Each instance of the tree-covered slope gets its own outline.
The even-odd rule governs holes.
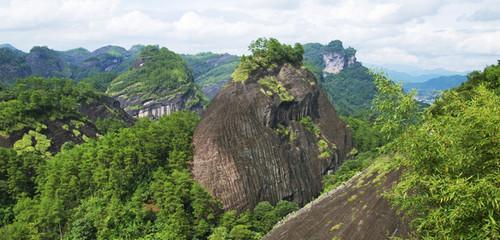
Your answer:
[[[197,114],[190,112],[178,112],[155,121],[145,119],[139,120],[136,125],[71,148],[67,148],[51,158],[17,152],[8,149],[0,148],[0,211],[0,233],[3,239],[167,239],[175,240],[190,239],[258,239],[283,217],[298,208],[295,204],[284,201],[278,203],[274,206],[266,202],[259,203],[255,209],[247,211],[239,215],[232,211],[224,213],[220,208],[220,204],[197,183],[193,179],[188,168],[189,163],[192,158],[192,135],[199,118]]]
[[[9,46],[0,47],[0,81],[10,85],[14,84],[15,80],[29,76],[54,77],[58,77],[69,78],[78,81],[84,78],[93,77],[102,73],[109,73],[116,74],[124,72],[132,65],[143,46],[137,45],[128,50],[117,46],[106,46],[91,52],[83,48],[78,48],[66,51],[58,51],[44,47],[33,47],[28,54]]]
[[[407,212],[413,219],[413,230],[423,239],[498,239],[500,235],[499,220],[500,222],[500,192],[498,177],[500,173],[500,110],[498,106],[500,99],[500,64],[487,67],[481,72],[477,71],[470,74],[467,81],[456,89],[445,92],[424,114],[424,120],[422,124],[404,133],[394,144],[395,150],[403,156],[400,163],[406,169],[402,181],[396,188],[391,198],[396,205]]]
[[[119,103],[106,96],[82,87],[77,87],[71,80],[55,79],[45,79],[36,77],[20,80],[13,86],[0,91],[0,146],[13,148],[19,151],[52,152],[57,152],[65,142],[80,143],[89,138],[95,137],[106,132],[115,126],[125,126],[131,124],[132,119],[119,107]]]
[[[29,65],[26,61],[24,53],[20,53],[13,49],[5,47],[1,47],[0,50],[0,83],[7,85],[14,83],[16,79],[26,77],[31,74],[31,69]]]
[[[206,53],[201,53],[193,55],[181,55],[193,73],[195,82],[199,85],[206,96],[212,99],[231,78],[231,74],[239,63],[239,57],[237,56],[226,54],[217,54],[208,52]]]
[[[133,67],[120,75],[112,81],[107,90],[108,94],[120,101],[125,110],[135,117],[148,117],[157,118],[165,114],[184,109],[196,111],[202,111],[204,104],[204,96],[195,84],[192,74],[183,59],[175,53],[165,48],[160,48],[157,46],[146,46],[140,53]]]
[[[326,45],[316,43],[304,44],[304,60],[305,64],[315,75],[320,81],[320,85],[327,94],[338,112],[342,115],[358,115],[369,110],[371,103],[376,91],[372,76],[367,68],[357,61],[355,56],[356,50],[350,47],[344,48],[341,41],[335,40]]]

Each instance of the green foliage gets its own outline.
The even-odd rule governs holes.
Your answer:
[[[333,156],[333,151],[330,147],[327,140],[325,139],[320,139],[319,141],[318,139],[317,145],[319,153],[319,156],[317,156],[321,159],[331,159]]]
[[[239,215],[229,212],[222,216],[220,206],[190,175],[188,163],[192,158],[192,135],[199,118],[195,113],[185,112],[177,112],[157,121],[141,120],[133,127],[111,132],[96,140],[92,140],[80,145],[64,147],[62,151],[46,161],[44,157],[31,151],[16,151],[0,148],[0,210],[2,214],[0,232],[7,239],[53,239],[57,238],[70,239],[208,239],[237,239],[260,238],[278,221],[292,211],[299,209],[295,203],[281,202],[274,206],[267,203],[261,203],[253,210]]]
[[[354,146],[361,152],[370,151],[382,145],[382,137],[377,128],[371,123],[367,119],[360,117],[347,117],[343,119],[348,125],[352,131],[352,135]]]
[[[414,100],[415,92],[405,93],[401,86],[394,83],[381,74],[374,74],[375,83],[377,87],[378,92],[373,101],[373,107],[376,113],[375,125],[386,142],[390,142],[400,135],[410,127],[418,123],[420,116],[419,107],[416,101]]]
[[[475,71],[469,74],[468,81],[465,82],[460,86],[455,89],[445,92],[442,97],[437,99],[433,105],[428,110],[434,115],[438,115],[446,113],[446,111],[450,111],[453,105],[447,104],[454,99],[458,98],[466,100],[470,100],[472,96],[474,89],[481,85],[482,85],[488,89],[494,91],[497,95],[500,94],[500,62],[496,65],[492,65],[485,68],[483,72]]]
[[[126,123],[120,120],[111,118],[99,118],[95,123],[96,126],[99,133],[105,134],[109,133],[116,132],[122,128],[128,127]]]
[[[193,55],[180,55],[186,62],[193,74],[195,82],[201,87],[204,88],[216,85],[220,85],[225,83],[231,78],[231,74],[235,69],[239,63],[239,57],[227,54],[217,54],[209,52],[205,53],[201,53]]]
[[[487,67],[484,72],[471,74],[468,81],[456,90],[448,93],[425,113],[423,123],[417,128],[411,129],[402,135],[394,147],[403,157],[400,161],[405,170],[403,178],[390,196],[392,201],[414,219],[413,228],[421,239],[498,239],[500,235],[499,220],[500,222],[500,191],[498,186],[500,146],[500,119],[498,81],[500,74],[500,65]]]
[[[60,234],[77,238],[91,237],[99,239],[122,238],[136,238],[142,236],[181,236],[187,239],[196,236],[207,237],[215,223],[216,202],[193,181],[187,169],[187,161],[192,157],[191,146],[191,136],[198,119],[195,113],[176,113],[171,116],[155,122],[141,121],[135,127],[117,132],[61,152],[48,161],[37,181],[40,194],[31,205],[17,213],[13,223],[5,227],[2,232],[20,231],[29,233],[29,238],[58,238]],[[30,220],[20,217],[31,213]],[[166,232],[169,228],[172,232]]]
[[[240,82],[246,81],[251,73],[258,70],[265,71],[272,71],[286,63],[291,64],[299,68],[302,64],[304,50],[300,44],[296,43],[293,47],[286,44],[282,44],[277,40],[273,38],[268,39],[264,38],[260,38],[250,43],[249,50],[253,53],[249,56],[242,56],[240,63],[232,75],[233,81]]]
[[[271,94],[277,94],[280,99],[280,100],[285,102],[292,101],[294,100],[294,96],[290,94],[280,81],[279,83],[277,78],[273,76],[268,76],[261,78],[258,82],[264,89],[264,90],[267,94],[266,88],[267,89],[273,93]]]
[[[15,85],[0,92],[0,136],[8,137],[12,135],[21,135],[29,132],[30,137],[35,137],[34,142],[38,143],[32,147],[42,147],[42,143],[47,145],[46,139],[49,135],[38,139],[34,132],[41,133],[45,133],[46,125],[50,122],[62,122],[61,130],[65,131],[74,132],[77,136],[81,135],[79,129],[85,126],[92,126],[96,124],[91,119],[98,116],[89,116],[82,107],[90,108],[85,110],[92,111],[92,106],[97,106],[106,108],[109,114],[106,122],[107,126],[101,123],[99,129],[104,133],[111,128],[116,129],[125,125],[122,116],[109,106],[105,96],[93,90],[81,85],[75,85],[72,81],[58,78],[46,79],[35,77],[19,80]],[[26,137],[22,142],[31,142],[27,136]],[[56,131],[53,126],[51,132]],[[33,134],[30,130],[34,130]]]
[[[338,74],[326,74],[319,83],[321,83],[321,87],[327,94],[338,113],[345,116],[356,116],[362,114],[370,109],[372,105],[372,101],[377,92],[377,89],[374,82],[374,77],[370,74],[369,70],[358,63],[355,64],[344,69]]]
[[[9,94],[5,93],[0,105],[0,128],[4,135],[27,128],[35,128],[44,121],[49,120],[53,121],[57,119],[70,118],[80,118],[78,109],[79,103],[91,101],[99,96],[96,93],[75,87],[73,83],[69,80],[57,79],[46,79],[35,77],[26,79],[19,80],[15,86],[7,90]]]
[[[188,99],[186,99],[188,107],[200,105],[205,105],[205,98],[193,81],[193,77],[185,62],[180,56],[166,48],[160,48],[157,46],[145,46],[140,53],[136,65],[127,71],[121,74],[113,80],[108,88],[107,93],[112,96],[130,100],[134,107],[143,102],[154,100],[154,101],[169,100],[178,95],[193,91],[194,94],[190,94]],[[133,110],[126,105],[125,110]]]
[[[78,85],[84,86],[99,92],[106,92],[107,88],[111,84],[112,80],[118,76],[116,73],[111,73],[107,72],[105,73],[100,73],[94,74],[82,79],[78,82]]]
[[[325,193],[330,191],[334,189],[351,178],[358,173],[365,169],[372,164],[374,160],[377,155],[375,152],[364,152],[359,154],[353,159],[348,160],[343,163],[338,170],[331,174],[325,175],[323,178],[323,192]]]
[[[37,154],[50,156],[50,153],[48,151],[51,145],[51,140],[49,139],[44,135],[38,132],[31,130],[29,130],[29,132],[23,135],[23,137],[19,140],[14,143],[13,148],[15,150],[19,153],[30,152],[37,153]]]
[[[317,137],[319,137],[321,133],[320,134],[320,129],[313,121],[309,116],[302,117],[299,121],[308,131],[312,133]]]
[[[0,148],[0,227],[4,226],[12,221],[15,213],[14,210],[14,206],[17,201],[25,197],[33,197],[36,191],[35,184],[37,173],[45,160],[45,156],[32,152],[17,152],[12,149]]]
[[[296,203],[285,201],[280,201],[274,207],[268,202],[261,202],[251,211],[246,211],[238,216],[234,211],[229,211],[224,214],[219,221],[219,225],[208,238],[218,240],[218,239],[231,240],[240,239],[244,240],[261,239],[263,235],[272,229],[273,226],[279,221],[292,212],[298,210],[298,206]]]
[[[140,63],[138,67],[132,68],[128,71],[121,74],[112,81],[107,91],[111,95],[141,96],[144,94],[159,94],[159,88],[164,92],[168,92],[173,91],[183,86],[192,84],[193,79],[184,61],[180,56],[166,48],[160,48],[157,46],[146,46],[139,55]]]
[[[287,127],[280,124],[278,124],[276,129],[275,129],[279,135],[284,137],[290,141],[291,142],[295,141],[297,138],[297,133],[289,126]]]

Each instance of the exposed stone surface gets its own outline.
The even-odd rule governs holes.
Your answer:
[[[131,116],[136,117],[147,117],[153,119],[157,119],[164,115],[168,115],[176,111],[183,110],[187,110],[194,111],[200,113],[203,111],[203,106],[202,102],[196,102],[191,106],[189,102],[196,98],[196,93],[194,89],[192,89],[185,92],[181,92],[172,94],[165,94],[165,97],[157,98],[144,98],[141,96],[137,96],[126,98],[119,96],[114,96]],[[136,108],[132,107],[136,105]]]
[[[394,170],[386,173],[375,171],[366,171],[354,177],[343,185],[322,196],[298,211],[291,214],[273,228],[263,239],[268,240],[301,240],[305,239],[312,240],[348,239],[367,240],[384,240],[393,237],[401,237],[405,239],[409,236],[408,222],[395,209],[391,208],[390,204],[383,196],[383,192],[388,190],[398,181],[401,171]]]
[[[266,72],[254,73],[244,84],[232,82],[217,95],[209,106],[196,130],[193,138],[194,156],[192,171],[196,180],[223,203],[225,209],[243,210],[254,207],[259,201],[269,201],[273,203],[283,199],[292,200],[302,205],[308,202],[318,195],[322,188],[321,177],[328,171],[336,168],[345,158],[351,147],[351,136],[346,126],[337,116],[334,109],[323,93],[318,87],[313,75],[305,69],[297,69],[289,65],[285,65],[273,73]],[[282,101],[276,94],[269,96],[258,81],[261,77],[273,75],[295,99],[291,101]],[[333,154],[326,158],[319,158],[318,142],[321,138],[326,140]],[[319,137],[307,129],[299,121],[305,117],[310,117],[320,130]],[[278,133],[280,129],[288,129],[289,134]]]
[[[325,67],[322,72],[333,74],[337,74],[345,68],[356,63],[356,58],[354,55],[350,56],[345,56],[347,55],[342,52],[331,52],[323,55],[323,59],[325,66]]]

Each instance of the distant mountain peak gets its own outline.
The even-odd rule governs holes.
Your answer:
[[[356,63],[357,61],[355,54],[356,54],[356,50],[352,47],[344,48],[342,41],[338,40],[334,40],[325,45],[315,43],[305,44],[304,47],[305,52],[304,59],[316,65],[321,67],[323,74],[336,74],[340,73],[343,69]]]
[[[0,44],[0,48],[5,48],[13,50],[19,50],[12,45],[8,43],[3,43],[5,44]]]

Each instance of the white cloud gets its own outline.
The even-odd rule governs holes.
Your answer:
[[[157,19],[152,18],[146,14],[140,11],[132,11],[120,16],[111,18],[106,25],[106,30],[114,34],[119,35],[127,35],[132,36],[141,35],[141,36],[158,34],[169,29],[170,24]]]
[[[275,37],[287,43],[302,42],[319,42],[326,43],[334,39],[341,39],[345,45],[358,48],[359,60],[375,64],[404,63],[426,68],[446,68],[454,70],[469,70],[483,66],[487,63],[494,63],[500,56],[500,21],[497,13],[500,8],[499,0],[335,0],[291,0],[249,0],[245,1],[223,0],[162,1],[154,0],[143,2],[128,0],[0,0],[0,39],[26,50],[39,44],[58,49],[67,49],[81,46],[93,49],[106,44],[117,44],[127,47],[137,43],[150,44],[159,44],[180,52],[214,51],[218,52],[245,53],[249,42],[260,36]]]

